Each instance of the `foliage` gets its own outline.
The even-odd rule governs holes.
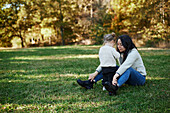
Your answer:
[[[170,57],[170,50],[152,50],[145,48],[138,48],[143,59],[147,71],[146,84],[143,86],[131,86],[125,85],[120,88],[117,96],[109,96],[107,92],[102,90],[102,85],[101,81],[94,85],[94,89],[90,90],[86,90],[80,87],[75,81],[79,78],[85,81],[88,77],[89,73],[93,73],[99,64],[98,55],[99,46],[56,46],[52,47],[33,48],[21,49],[8,49],[0,51],[0,108],[0,112],[92,112],[96,113],[117,112],[144,112],[142,113],[155,112],[153,113],[161,112],[168,113],[169,107],[169,81],[170,67],[169,63]]]
[[[102,44],[103,40],[102,40],[104,35],[108,33],[113,32],[115,29],[114,30],[110,28],[112,19],[113,18],[111,14],[106,13],[107,9],[106,6],[103,6],[103,1],[98,1],[100,2],[95,3],[95,9],[98,9],[95,12],[94,16],[91,18],[92,24],[93,22],[91,29],[93,30],[91,30],[92,32],[91,33],[92,39],[93,37],[96,42],[96,44]]]
[[[22,47],[23,47],[33,43],[28,40],[39,40],[38,44],[47,42],[52,43],[51,41],[52,39],[54,44],[59,43],[59,45],[71,44],[84,39],[89,38],[96,41],[96,44],[101,44],[102,42],[103,35],[107,33],[114,32],[118,35],[126,33],[132,36],[135,40],[144,42],[144,44],[151,41],[154,45],[161,41],[165,41],[169,43],[169,15],[168,0],[70,0],[7,0],[3,0],[0,2],[1,14],[2,15],[0,21],[1,24],[0,29],[0,46],[12,46],[11,40],[16,37],[20,38]],[[52,29],[53,33],[49,37],[45,36],[43,32],[40,32],[44,29]],[[53,39],[49,38],[51,37],[56,37]]]
[[[31,20],[32,16],[30,14],[32,11],[31,7],[30,2],[27,2],[23,0],[14,0],[12,1],[8,1],[1,3],[2,5],[2,19],[3,17],[2,23],[3,27],[1,27],[2,31],[1,33],[2,37],[2,38],[6,38],[11,39],[14,37],[18,37],[20,38],[22,43],[21,44],[23,48],[24,46],[25,41],[24,38],[25,32],[32,26],[32,22]],[[5,7],[9,5],[11,6],[7,7]]]

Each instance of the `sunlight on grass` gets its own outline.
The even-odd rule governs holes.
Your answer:
[[[61,74],[58,76],[63,77],[76,77],[77,78],[81,76],[82,77],[88,77],[90,75],[88,74]]]
[[[74,56],[71,58],[98,58],[98,55],[96,54],[94,55],[82,55]]]
[[[150,56],[159,55],[163,55],[168,57],[170,54],[170,50],[145,50],[143,51],[142,52],[142,56]],[[159,60],[158,58],[157,60]]]
[[[130,112],[141,112],[145,113],[152,112],[167,112],[169,107],[167,98],[169,97],[169,62],[170,50],[150,49],[151,50],[145,49],[146,50],[139,48],[140,52],[147,70],[146,83],[144,86],[135,86],[125,85],[120,88],[118,92],[117,96],[109,96],[107,91],[102,91],[102,81],[100,81],[94,85],[93,89],[87,90],[79,86],[76,81],[78,79],[87,80],[90,73],[94,72],[97,66],[99,65],[98,52],[100,46],[57,46],[55,47],[51,47],[29,48],[9,50],[5,51],[6,50],[0,51],[0,68],[1,66],[0,75],[0,112],[42,112],[77,113],[82,112],[84,113],[89,112],[100,113],[123,112],[121,113]]]
[[[23,73],[27,71],[24,70],[13,70],[11,71],[15,73],[16,72],[23,72]],[[10,70],[9,69],[9,71],[10,71]],[[21,74],[21,76],[22,76],[22,75]]]
[[[0,70],[0,74],[7,73],[12,73],[23,72],[23,73],[27,71],[23,70]]]
[[[13,108],[19,111],[24,112],[24,109],[28,109],[32,110],[35,109],[33,110],[38,110],[42,107],[44,106],[40,105],[42,106],[38,105],[40,106],[30,104],[24,105],[26,104],[21,105],[13,104],[7,104],[3,105],[1,109],[9,109],[9,108],[13,109]],[[46,106],[45,104],[44,108]]]
[[[63,59],[76,58],[98,58],[98,55],[97,54],[94,54],[90,55],[75,55],[61,56],[60,55],[56,56],[46,56],[38,57],[40,56],[36,57],[38,56],[26,57],[16,57],[10,58],[14,60],[14,59],[19,60],[38,60],[51,59],[60,59],[58,60]],[[24,62],[20,62],[18,63],[22,63]],[[16,63],[15,61],[14,63]]]
[[[0,81],[2,82],[6,82],[19,83],[29,83],[41,81],[42,82],[48,81],[48,82],[52,81],[50,82],[54,81],[54,82],[59,80],[60,78],[65,77],[70,77],[77,78],[81,76],[82,77],[87,77],[90,75],[88,74],[79,74],[81,75],[77,74],[62,74],[54,73],[52,74],[46,74],[34,75],[36,74],[32,75],[19,75],[15,76],[11,75],[9,76],[13,77],[13,79],[9,78],[11,79],[7,78]],[[26,72],[23,70],[13,70],[13,72]]]
[[[11,52],[12,51],[16,51],[14,52],[19,51],[26,51],[33,52],[38,51],[33,49],[34,48],[0,48],[0,51]],[[35,49],[36,49],[36,48],[35,47]]]
[[[29,62],[23,61],[19,61],[17,62],[9,62],[12,64],[20,63],[22,64],[26,63],[25,64]]]
[[[138,50],[168,50],[168,48],[138,48]]]
[[[77,110],[79,109],[81,111],[88,111],[89,108],[96,108],[100,107],[99,108],[103,106],[104,103],[104,106],[108,106],[109,107],[111,103],[116,105],[117,103],[121,103],[116,100],[111,102],[109,100],[107,101],[102,101],[92,102],[94,101],[86,102],[76,100],[78,101],[74,103],[72,103],[68,100],[74,97],[68,96],[66,96],[62,98],[61,97],[57,98],[54,99],[57,99],[65,101],[67,100],[67,102],[65,103],[60,103],[48,104],[44,105],[40,104],[24,104],[20,105],[14,104],[7,104],[3,105],[1,109],[7,109],[11,108],[11,109],[15,108],[18,111],[30,110],[31,111],[43,111],[45,110],[53,112],[59,110],[63,111],[64,112],[68,111],[77,109]],[[69,109],[70,107],[70,110]]]
[[[101,47],[103,45],[97,45],[85,46],[81,46],[77,45],[79,46],[57,46],[59,47],[55,46],[57,47],[52,47],[53,49],[66,48],[80,48],[84,50],[87,49],[87,50],[92,49],[96,49]]]
[[[33,56],[31,57],[14,57],[10,59],[14,60],[16,59],[17,60],[38,60],[51,59],[57,59],[57,57],[56,56],[52,56],[40,57]]]
[[[150,77],[146,76],[146,80],[159,80],[170,79],[170,78],[158,77]]]
[[[24,76],[20,75],[21,77],[28,78],[36,78],[34,79],[41,78],[45,79],[49,78],[49,75],[51,79],[52,78],[57,77],[55,78],[64,77],[73,77],[77,78],[81,76],[82,77],[87,77],[90,75],[88,74],[62,74],[54,73],[52,74],[48,75],[50,74],[44,75],[46,74],[34,75],[28,75]]]

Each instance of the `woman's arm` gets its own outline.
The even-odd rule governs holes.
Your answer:
[[[126,70],[132,66],[138,57],[138,51],[136,50],[132,50],[128,55],[126,59],[123,63],[124,64],[121,64],[117,71],[116,72],[116,73],[113,78],[112,83],[113,85],[117,84],[117,81],[118,77],[122,75]]]
[[[113,78],[112,83],[114,85],[118,84],[117,83],[117,80],[120,75],[117,73],[116,73]]]
[[[132,66],[138,57],[138,51],[136,49],[132,49],[128,55],[126,59],[123,63],[124,64],[121,64],[119,68],[116,72],[120,75],[122,75],[126,70]]]

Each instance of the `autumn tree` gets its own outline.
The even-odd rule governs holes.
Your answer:
[[[42,21],[43,26],[50,27],[54,28],[55,31],[57,36],[61,37],[62,41],[62,45],[65,45],[65,40],[68,40],[70,36],[71,37],[74,32],[77,17],[78,13],[76,12],[79,11],[75,8],[79,8],[78,7],[75,0],[71,1],[67,0],[53,0],[46,2],[46,6],[48,11],[47,17],[46,19]]]
[[[147,43],[147,41],[156,42],[158,42],[162,40],[166,40],[168,37],[168,13],[168,1],[166,0],[137,0],[139,1],[133,0],[114,0],[112,1],[113,7],[113,11],[112,11],[117,17],[118,18],[113,19],[112,23],[113,27],[117,27],[117,30],[121,33],[125,32],[131,35],[138,40],[143,40],[144,43]],[[121,25],[121,29],[119,29],[120,27]]]
[[[43,41],[48,37],[44,35],[46,34],[41,31],[47,28],[52,31],[50,35],[57,37],[56,40],[63,45],[70,44],[83,39],[88,38],[95,40],[97,45],[102,43],[103,35],[107,33],[114,32],[119,35],[126,33],[132,36],[134,39],[143,41],[143,44],[149,44],[151,45],[159,43],[160,41],[164,41],[169,42],[169,15],[168,0],[70,0],[8,0],[0,2],[1,13],[0,26],[0,46],[11,46],[11,40],[15,37],[20,37],[22,48],[28,44],[26,40],[32,36],[27,34],[36,34],[36,38],[40,36]]]
[[[2,31],[1,33],[2,37],[7,39],[10,40],[14,37],[19,37],[21,40],[21,44],[23,48],[26,44],[24,44],[25,42],[25,33],[29,27],[30,29],[33,24],[32,22],[33,16],[32,14],[31,16],[32,10],[31,1],[28,2],[27,0],[14,0],[12,1],[8,1],[1,3],[4,5],[10,6],[9,7],[3,6],[3,11],[2,9],[3,14],[3,18],[2,23],[3,26],[1,27]]]

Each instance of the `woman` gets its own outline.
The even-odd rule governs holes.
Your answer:
[[[117,44],[117,50],[120,54],[119,62],[120,66],[117,70],[113,77],[112,84],[105,84],[106,89],[110,92],[116,92],[117,89],[125,83],[127,84],[134,85],[144,85],[145,81],[146,72],[145,67],[143,63],[142,59],[134,43],[133,43],[131,38],[127,35],[122,35],[118,37]],[[102,74],[100,65],[99,65],[95,72],[91,74],[90,73],[89,80],[85,81],[81,81],[80,79],[77,80],[78,84],[85,88],[89,89],[93,88],[93,84],[99,80],[102,79],[103,75]]]

